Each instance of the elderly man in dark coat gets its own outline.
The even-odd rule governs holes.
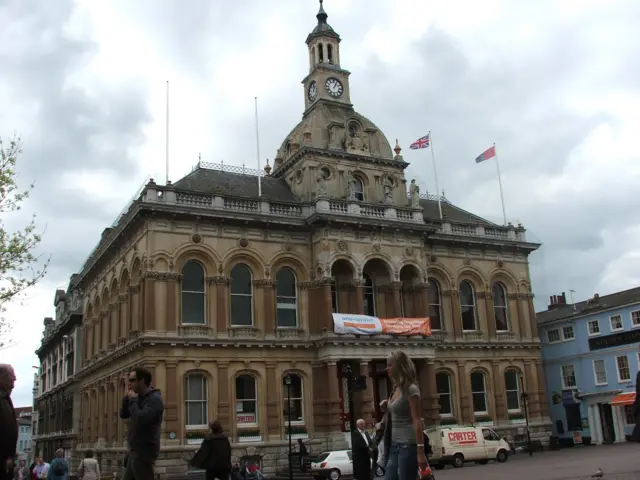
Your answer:
[[[14,386],[16,378],[14,370],[10,365],[4,364],[0,364],[0,469],[0,480],[8,480],[13,478],[14,474],[14,461],[18,437],[18,424],[13,404],[10,396]]]

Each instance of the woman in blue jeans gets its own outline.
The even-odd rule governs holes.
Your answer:
[[[392,392],[387,404],[384,441],[386,464],[385,480],[416,480],[418,473],[418,468],[425,469],[427,462],[424,447],[421,410],[420,391],[418,386],[416,370],[412,361],[403,351],[396,351],[387,357],[387,373],[393,384]]]

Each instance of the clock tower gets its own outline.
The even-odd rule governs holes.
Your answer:
[[[317,17],[318,23],[312,32],[308,35],[306,42],[309,52],[309,73],[302,82],[305,90],[305,111],[319,103],[329,102],[333,104],[342,105],[351,107],[349,87],[349,79],[350,72],[340,67],[340,37],[327,22],[328,16],[323,7],[323,0],[320,0],[320,8]]]

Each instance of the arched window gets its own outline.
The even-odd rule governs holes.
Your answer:
[[[185,397],[186,427],[202,427],[208,425],[208,407],[207,378],[201,374],[192,374],[185,377],[185,388],[184,393]]]
[[[329,64],[333,64],[333,46],[330,44],[328,44],[327,47],[327,59]]]
[[[283,379],[283,393],[284,397],[283,401],[284,409],[284,418],[285,422],[288,422],[289,405],[288,400],[290,401],[291,415],[291,422],[300,424],[305,422],[304,421],[303,382],[301,376],[294,374],[288,374],[291,381],[291,385],[287,386],[287,375]]]
[[[319,59],[319,63],[323,63],[324,61],[324,51],[323,44],[319,42],[318,47]]]
[[[509,327],[508,316],[508,307],[506,290],[502,284],[498,282],[494,282],[492,289],[493,305],[494,306],[496,330],[499,331],[508,331]]]
[[[258,423],[257,398],[257,389],[255,377],[246,374],[236,377],[235,394],[236,401],[235,402],[236,422],[238,426],[242,427],[251,426],[256,426]]]
[[[471,373],[470,379],[471,381],[471,389],[473,405],[473,410],[476,415],[486,414],[488,413],[486,387],[484,373],[476,371]]]
[[[452,399],[451,376],[447,373],[441,372],[436,374],[436,387],[439,398],[439,403],[440,407],[439,414],[445,416],[450,416],[453,414]]]
[[[276,304],[277,328],[298,327],[298,318],[297,316],[298,310],[296,278],[293,272],[287,268],[281,268],[276,275]]]
[[[205,272],[203,267],[198,261],[190,260],[183,265],[182,272],[183,277],[181,285],[182,287],[182,324],[202,324],[206,323],[205,318]]]
[[[505,387],[506,395],[507,407],[508,411],[520,411],[520,390],[519,375],[517,371],[511,370],[507,370],[504,374]]]
[[[354,176],[354,198],[358,201],[364,201],[364,185],[361,179],[356,176]]]
[[[441,302],[440,287],[437,281],[429,277],[427,290],[429,306],[429,313],[431,328],[433,330],[442,330],[442,315]]]
[[[465,280],[460,283],[460,302],[463,331],[475,331],[477,328],[476,323],[475,296],[473,288],[469,282]]]
[[[335,277],[331,285],[332,307],[332,312],[334,313],[338,313],[339,311],[339,291],[337,283],[339,281]]]
[[[376,291],[374,282],[372,278],[369,274],[363,274],[364,284],[364,315],[375,316],[376,312],[375,297]]]
[[[231,272],[231,326],[249,326],[253,325],[253,318],[252,305],[253,301],[252,292],[252,273],[246,265],[239,264],[234,267]]]

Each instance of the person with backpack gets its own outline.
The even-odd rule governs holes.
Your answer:
[[[67,461],[64,457],[64,453],[63,449],[58,449],[55,453],[55,458],[50,464],[47,474],[46,480],[67,480],[69,471],[69,466]]]

